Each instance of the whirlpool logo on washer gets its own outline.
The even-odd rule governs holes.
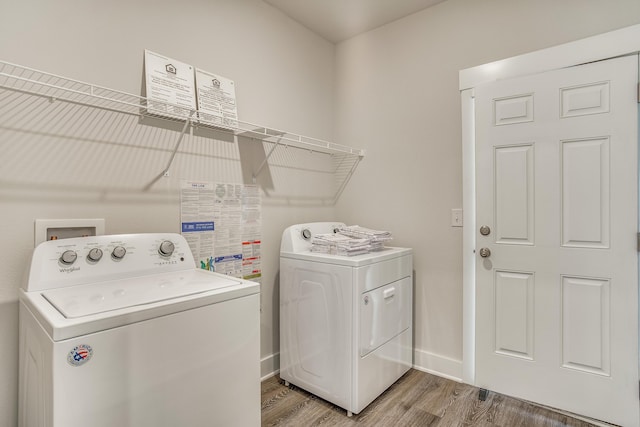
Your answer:
[[[89,361],[92,357],[93,353],[93,349],[88,345],[84,344],[80,344],[72,349],[68,354],[67,359],[68,363],[73,366],[81,366]]]

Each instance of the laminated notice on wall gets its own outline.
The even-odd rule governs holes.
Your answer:
[[[191,182],[183,181],[181,187],[181,231],[189,245],[198,267],[212,271],[214,270],[214,232],[215,228],[214,213],[214,184],[206,182]]]
[[[241,229],[242,209],[242,184],[223,184],[217,183],[215,186],[214,209],[214,216],[217,225],[215,234],[216,250],[215,249],[214,265],[215,271],[235,277],[242,277],[242,269]]]
[[[261,201],[259,187],[255,185],[216,183],[201,183],[184,181],[182,185],[181,205],[182,219],[182,233],[189,243],[200,267],[231,276],[261,282],[261,257],[260,253],[261,237]],[[209,227],[207,218],[212,219]]]
[[[231,129],[237,128],[237,110],[234,81],[212,73],[205,71],[196,68],[196,80],[197,96],[198,116],[200,123]]]
[[[245,185],[243,189],[242,200],[242,277],[247,280],[257,281],[261,282],[261,201],[259,189],[258,185]]]
[[[196,100],[194,74],[194,70],[192,66],[145,49],[145,74],[147,105],[147,111],[151,114],[177,118],[188,118],[196,108]]]

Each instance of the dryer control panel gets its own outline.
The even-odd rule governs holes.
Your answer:
[[[345,226],[345,224],[340,222],[316,222],[314,223],[299,224],[288,227],[283,233],[281,245],[281,252],[287,252],[298,253],[310,250],[312,237],[318,234],[324,234],[333,233],[338,229]]]
[[[150,274],[184,270],[193,270],[196,266],[188,244],[182,235],[171,233],[155,233],[153,234],[137,234],[93,236],[49,241],[41,243],[34,251],[29,277],[24,289],[30,291],[52,289]]]

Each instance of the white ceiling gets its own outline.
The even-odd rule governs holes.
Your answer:
[[[324,38],[335,43],[346,39],[404,17],[446,0],[263,0],[279,9],[287,15]]]

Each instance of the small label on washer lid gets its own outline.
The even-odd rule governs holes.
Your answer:
[[[70,365],[75,366],[80,366],[88,362],[92,358],[93,352],[91,346],[84,344],[80,344],[72,349],[67,356],[67,360]]]

